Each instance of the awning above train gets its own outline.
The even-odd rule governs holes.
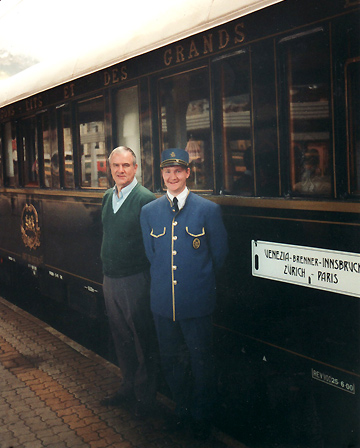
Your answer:
[[[62,60],[52,59],[33,66],[11,77],[0,82],[0,107],[7,105],[91,73],[153,50],[232,20],[285,0],[184,0],[174,2],[168,1],[166,9],[162,3],[162,8],[156,11],[157,2],[150,2],[153,6],[150,16],[144,20],[140,20],[136,17],[131,19],[131,32],[122,32],[122,17],[118,21],[118,33],[111,32],[107,41],[102,38],[97,46],[84,49],[80,55]]]

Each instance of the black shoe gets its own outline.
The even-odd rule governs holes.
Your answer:
[[[186,416],[179,416],[173,415],[175,416],[168,417],[165,422],[163,428],[163,430],[169,433],[175,433],[185,431],[189,423],[189,418]]]
[[[138,419],[142,419],[150,415],[151,415],[151,407],[149,404],[145,404],[143,401],[137,400],[133,411],[134,416]]]
[[[194,438],[199,440],[203,440],[203,441],[208,439],[211,433],[212,428],[210,422],[207,420],[193,420],[192,425],[192,430]]]
[[[119,406],[129,401],[130,397],[129,395],[125,395],[123,392],[119,391],[114,395],[109,397],[105,397],[104,399],[99,402],[103,406]]]

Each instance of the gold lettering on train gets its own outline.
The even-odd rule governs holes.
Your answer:
[[[184,47],[180,45],[179,45],[177,46],[176,47],[176,61],[177,63],[182,62],[184,62],[185,58],[183,53],[184,49]]]
[[[204,44],[204,54],[211,53],[213,52],[213,34],[211,33],[207,35],[205,35],[203,36]]]
[[[112,84],[115,84],[119,82],[120,80],[118,73],[118,69],[116,68],[112,70]]]
[[[3,109],[0,112],[0,116],[1,120],[3,119],[7,119],[13,117],[15,114],[15,108],[14,106],[10,106],[10,107]]]
[[[26,107],[26,111],[30,111],[38,109],[42,107],[43,106],[43,102],[40,95],[39,97],[35,97],[27,99],[25,103]]]
[[[69,99],[69,98],[74,96],[74,83],[71,83],[71,84],[64,86],[64,99]]]
[[[172,55],[171,57],[172,51],[171,49],[167,49],[166,51],[165,49],[164,56],[164,63],[167,67],[168,66],[171,64],[172,60]]]
[[[126,80],[128,75],[127,74],[126,66],[124,64],[121,68],[121,81],[122,81]]]
[[[205,55],[210,54],[217,50],[222,50],[230,46],[231,44],[236,45],[244,42],[246,37],[244,30],[245,26],[243,22],[235,24],[232,32],[224,28],[220,29],[214,39],[214,33],[203,34],[202,38],[203,40],[201,49],[201,41],[196,43],[195,39],[191,39],[189,44],[183,45],[178,45],[166,49],[163,54],[163,59],[165,66],[170,66],[175,63],[177,64]]]
[[[221,29],[220,31],[219,29],[219,49],[224,49],[228,45],[230,38],[229,34],[228,33],[225,29]]]
[[[192,39],[189,52],[189,56],[188,59],[192,59],[193,57],[197,57],[199,56],[199,52],[198,52],[194,41]]]
[[[111,84],[116,84],[127,79],[128,76],[127,72],[126,65],[122,65],[120,69],[118,68],[114,68],[110,70],[105,71],[104,74],[104,86],[107,86]]]
[[[238,24],[235,27],[235,32],[236,36],[234,40],[235,44],[242,43],[245,39],[245,35],[241,28],[243,29],[244,28],[244,24],[243,22]]]
[[[104,85],[107,86],[110,84],[110,80],[111,80],[110,74],[106,71],[105,73],[104,71]]]

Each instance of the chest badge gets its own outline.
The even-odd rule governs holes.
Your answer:
[[[193,241],[193,245],[194,249],[199,249],[201,242],[200,244],[200,240],[199,238],[195,238]]]

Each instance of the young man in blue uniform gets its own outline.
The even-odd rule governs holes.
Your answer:
[[[212,314],[214,310],[216,299],[215,275],[224,263],[228,251],[227,235],[222,219],[220,206],[189,191],[185,183],[190,175],[189,154],[183,149],[167,149],[162,154],[161,163],[162,175],[168,194],[142,207],[140,219],[146,254],[151,264],[151,306],[158,338],[162,368],[176,404],[176,420],[174,426],[180,428],[190,421],[195,437],[206,438],[210,433],[210,421],[213,414],[216,398],[216,386],[212,348]],[[191,370],[192,382],[189,378],[189,365]]]

